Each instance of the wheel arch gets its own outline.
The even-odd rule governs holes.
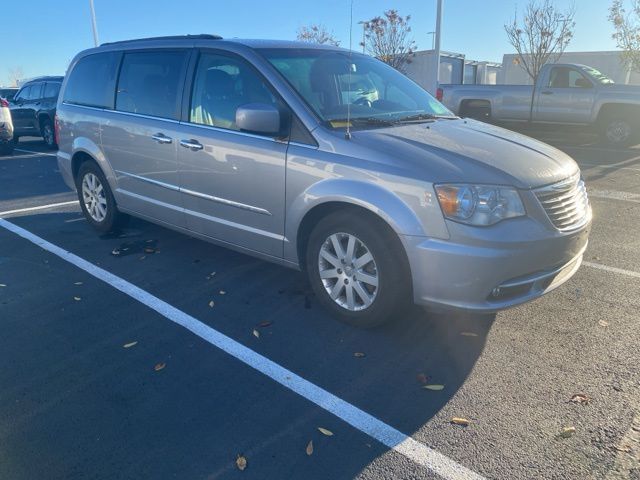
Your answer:
[[[86,161],[92,161],[96,162],[106,177],[112,191],[116,192],[116,178],[115,173],[104,156],[100,148],[92,141],[85,137],[79,137],[74,139],[72,149],[73,153],[71,159],[71,171],[75,182],[75,180],[81,164]]]

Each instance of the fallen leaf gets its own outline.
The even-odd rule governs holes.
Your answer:
[[[219,293],[221,295],[225,295],[226,293],[226,291],[222,290],[220,290]]]
[[[247,459],[242,455],[238,455],[236,461],[236,465],[238,469],[242,471],[246,469],[247,465]]]
[[[328,436],[332,436],[334,435],[332,431],[329,430],[322,427],[318,427],[318,429],[323,435]]]
[[[575,394],[571,397],[570,402],[578,404],[584,405],[588,404],[591,400],[591,398],[587,395],[583,393],[578,393],[576,394]]]
[[[83,285],[83,282],[75,282],[74,285],[78,286]]]
[[[151,239],[148,240],[146,240],[146,243],[152,243],[155,241]]]
[[[608,322],[603,320],[599,320],[599,322],[598,322],[600,326],[604,327],[608,327],[609,325],[609,323]]]
[[[478,334],[471,332],[461,332],[460,335],[464,336],[473,337],[477,337],[478,335]]]
[[[426,389],[434,391],[440,391],[444,389],[444,385],[436,384],[432,384],[430,385],[424,385],[423,388]]]
[[[416,377],[419,383],[425,384],[428,382],[429,378],[428,376],[423,373],[419,373]]]
[[[155,371],[159,371],[165,368],[166,366],[166,364],[164,363],[159,363],[155,365],[154,368]]]
[[[354,357],[358,358],[362,358],[366,356],[366,354],[362,352],[355,352],[354,355]]]
[[[129,348],[135,346],[138,342],[136,341],[132,341],[134,342],[127,343],[123,345],[123,348]]]
[[[631,447],[627,445],[623,445],[619,446],[614,446],[615,450],[622,452],[627,453],[631,452]]]
[[[306,454],[309,456],[313,454],[314,449],[313,445],[313,441],[311,440],[310,440],[306,448]]]
[[[75,296],[74,295],[74,300],[76,301],[80,301],[81,299],[81,297]]]
[[[216,272],[215,271],[213,272],[206,277],[207,280],[209,280],[216,275]]]
[[[252,332],[255,337],[258,338],[260,337],[260,333],[255,329],[253,329],[253,332]]]
[[[0,287],[5,287],[8,285],[4,284],[0,284]]]
[[[139,260],[143,260],[147,258],[146,257],[144,254],[143,256],[139,257]]]
[[[145,247],[144,249],[144,253],[148,254],[152,254],[156,252],[156,249],[152,247]]]
[[[454,424],[464,426],[469,426],[471,422],[468,419],[459,417],[454,417],[451,419],[451,423]]]
[[[560,437],[564,438],[568,438],[572,436],[575,433],[576,429],[575,427],[571,426],[567,427],[563,427],[563,428],[560,434]]]
[[[208,305],[209,305],[209,307],[213,308],[215,304],[213,300],[211,300]]]
[[[111,254],[115,256],[119,256],[121,252],[118,248],[116,248],[112,250]]]
[[[272,325],[272,322],[270,321],[262,321],[258,326],[262,328],[264,328],[268,327]]]

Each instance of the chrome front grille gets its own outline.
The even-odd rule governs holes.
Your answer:
[[[587,222],[589,213],[589,204],[585,185],[579,174],[579,173],[571,177],[558,183],[541,188],[534,191],[549,218],[555,227],[561,231],[569,231],[580,227]]]

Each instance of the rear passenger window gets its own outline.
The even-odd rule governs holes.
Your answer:
[[[172,119],[178,119],[178,95],[182,81],[187,57],[186,52],[174,51],[145,52],[125,53],[118,82],[116,98],[116,110]]]
[[[67,81],[64,93],[64,102],[73,104],[104,108],[112,108],[115,88],[115,82],[119,53],[114,52],[89,55],[80,59],[71,72]]]
[[[59,93],[60,87],[60,83],[46,83],[45,86],[43,98],[57,98]]]
[[[29,90],[25,92],[25,94],[24,98],[27,100],[35,100],[41,98],[42,84],[43,83],[36,83],[38,84],[33,84]]]

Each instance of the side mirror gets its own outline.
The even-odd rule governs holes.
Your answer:
[[[260,103],[251,103],[239,107],[236,111],[236,126],[242,131],[259,134],[276,135],[281,132],[281,118],[279,110],[275,107],[271,105]]]

